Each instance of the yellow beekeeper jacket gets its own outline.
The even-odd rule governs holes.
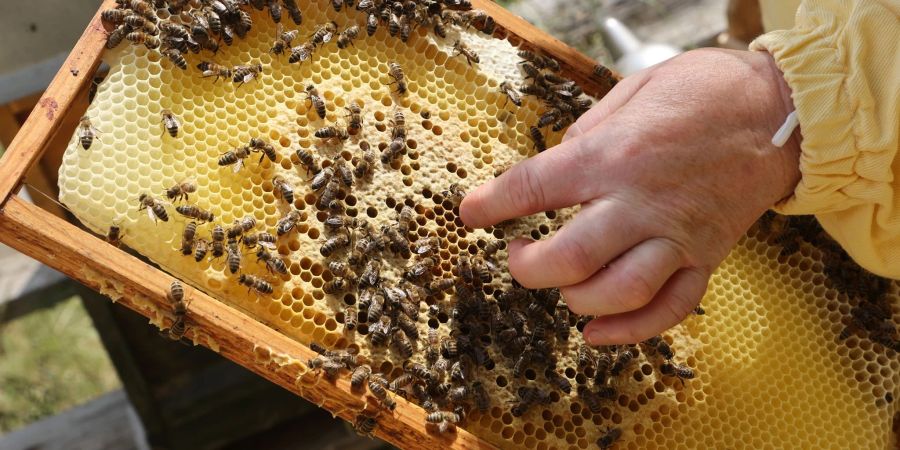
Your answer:
[[[900,279],[900,157],[898,153],[898,135],[900,131],[900,0],[805,0],[797,7],[797,1],[762,0],[763,23],[770,31],[751,43],[751,50],[765,50],[772,54],[790,87],[802,134],[800,165],[802,177],[792,196],[776,205],[775,210],[785,214],[815,214],[822,226],[863,267],[881,276]],[[795,11],[793,27],[788,21]]]

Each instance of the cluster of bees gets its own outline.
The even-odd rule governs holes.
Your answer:
[[[862,334],[887,349],[900,353],[900,335],[892,318],[892,308],[887,295],[891,287],[891,281],[868,272],[853,261],[843,248],[827,235],[813,216],[780,216],[768,211],[759,221],[763,234],[774,236],[775,243],[781,246],[780,256],[784,257],[800,252],[802,242],[806,242],[821,250],[823,257],[823,269],[831,286],[856,304],[851,308],[849,321],[839,335],[839,340],[844,340],[854,334]]]
[[[690,367],[675,363],[671,346],[660,336],[635,345],[592,348],[581,344],[574,352],[582,378],[573,383],[560,366],[560,348],[566,348],[573,327],[579,331],[590,318],[570,314],[557,289],[530,290],[516,284],[500,287],[498,252],[505,248],[505,241],[494,239],[480,243],[478,251],[463,250],[451,263],[449,273],[442,272],[441,241],[432,230],[424,238],[417,235],[416,211],[410,203],[397,205],[395,218],[381,225],[346,215],[343,200],[356,184],[370,178],[379,161],[387,166],[403,155],[407,145],[407,122],[402,108],[391,113],[389,139],[379,155],[365,140],[358,141],[359,153],[349,161],[340,155],[322,158],[307,149],[296,149],[296,156],[309,178],[309,189],[316,193],[316,208],[327,213],[323,221],[325,237],[318,251],[327,263],[329,280],[321,287],[326,294],[346,299],[341,312],[345,334],[360,333],[376,352],[389,352],[403,361],[401,375],[394,377],[376,371],[353,351],[311,346],[318,354],[307,365],[330,379],[348,372],[353,389],[368,391],[388,412],[395,408],[394,394],[414,400],[427,411],[427,425],[439,432],[453,431],[474,409],[485,414],[494,402],[479,373],[502,365],[510,371],[515,400],[508,405],[511,414],[519,418],[532,409],[571,395],[596,414],[618,398],[617,379],[627,379],[640,352],[656,360],[659,374],[684,381],[695,377]],[[299,32],[282,28],[282,7],[298,26],[303,17],[293,0],[202,0],[189,9],[185,1],[121,1],[101,17],[114,27],[107,44],[111,48],[126,40],[160,52],[181,69],[187,69],[184,53],[216,52],[220,41],[230,45],[235,36],[242,38],[253,25],[245,6],[268,11],[278,28],[270,52],[287,56],[290,64],[309,60],[317,50],[334,39],[339,49],[351,46],[362,30],[353,24],[340,31],[336,22],[320,23],[306,41],[296,45]],[[240,272],[244,249],[255,250],[258,262],[272,275],[289,276],[286,262],[274,250],[276,242],[309,217],[294,207],[294,186],[278,175],[271,180],[274,192],[288,207],[271,232],[258,230],[255,218],[247,216],[229,225],[215,223],[215,215],[187,202],[197,189],[191,181],[181,181],[165,190],[166,201],[144,192],[137,201],[152,220],[168,221],[168,205],[180,203],[174,211],[190,220],[183,228],[180,252],[199,261],[226,257],[226,269],[256,295],[273,294],[274,286],[264,278]],[[415,27],[425,26],[444,39],[449,25],[493,33],[496,27],[492,19],[463,0],[422,1],[332,0],[334,10],[354,8],[366,14],[366,33],[370,36],[383,26],[405,43]],[[523,95],[532,95],[548,107],[530,133],[538,151],[546,149],[541,128],[561,131],[592,105],[576,83],[559,75],[555,59],[523,50],[521,67],[530,83],[516,89],[507,81],[499,87],[511,102],[521,107]],[[346,122],[317,128],[313,134],[324,143],[339,147],[362,131],[364,113],[360,104],[351,100],[346,107]],[[253,153],[277,163],[279,152],[262,138],[251,138],[248,143],[221,154],[217,165],[239,172]],[[257,79],[264,71],[259,63],[225,67],[205,60],[196,66],[203,77],[221,78],[241,84]],[[188,309],[180,283],[175,282],[168,293],[176,317],[165,336],[178,340],[184,335]],[[454,183],[432,198],[455,217],[465,191]],[[394,95],[407,94],[407,81],[400,63],[390,62],[387,77]],[[327,102],[312,83],[305,86],[307,100],[320,119],[326,119]],[[77,130],[81,146],[88,150],[97,132],[86,116]],[[162,111],[161,123],[171,137],[178,138],[180,121],[168,110]],[[478,65],[479,55],[458,40],[453,45],[454,55]],[[359,432],[371,435],[378,421],[362,413],[354,423]],[[596,444],[609,449],[623,433],[620,428],[608,428]],[[158,19],[156,10],[166,6],[179,22]],[[117,245],[122,232],[115,224],[106,238]],[[398,280],[381,274],[384,267],[402,269]],[[429,325],[426,334],[418,328],[426,313]],[[191,21],[181,24],[185,10]]]
[[[499,87],[500,92],[506,96],[507,100],[517,106],[522,105],[522,95],[532,96],[546,107],[535,124],[529,127],[529,133],[536,151],[542,152],[547,149],[545,135],[542,129],[549,127],[555,132],[562,131],[576,120],[592,106],[592,100],[584,95],[582,90],[576,82],[559,75],[560,66],[555,59],[527,50],[521,50],[517,53],[522,60],[519,65],[529,83],[517,88],[509,81],[502,82]],[[599,65],[594,68],[594,75],[598,77],[609,77],[608,69]]]

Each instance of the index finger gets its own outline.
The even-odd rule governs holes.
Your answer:
[[[587,159],[587,149],[597,144],[594,134],[590,133],[576,139],[572,139],[515,165],[498,177],[487,182],[466,196],[460,206],[460,216],[465,224],[474,228],[490,226],[505,220],[582,203],[594,197],[597,192],[596,174],[591,175]],[[602,152],[592,152],[590,158],[597,159]],[[599,161],[591,161],[591,166],[598,167],[602,165]]]

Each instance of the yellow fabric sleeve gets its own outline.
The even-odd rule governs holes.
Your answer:
[[[900,0],[806,0],[799,7],[793,29],[774,31],[761,36],[751,44],[751,50],[764,50],[771,53],[790,87],[803,138],[800,165],[802,176],[793,196],[776,205],[775,210],[785,214],[815,214],[825,230],[863,267],[882,276],[900,279],[900,161],[898,157],[898,137],[900,127]]]

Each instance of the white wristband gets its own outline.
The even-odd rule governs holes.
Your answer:
[[[773,136],[771,142],[777,147],[782,147],[788,140],[796,128],[799,124],[799,121],[797,117],[796,111],[792,111],[787,117],[785,121],[775,134]]]

